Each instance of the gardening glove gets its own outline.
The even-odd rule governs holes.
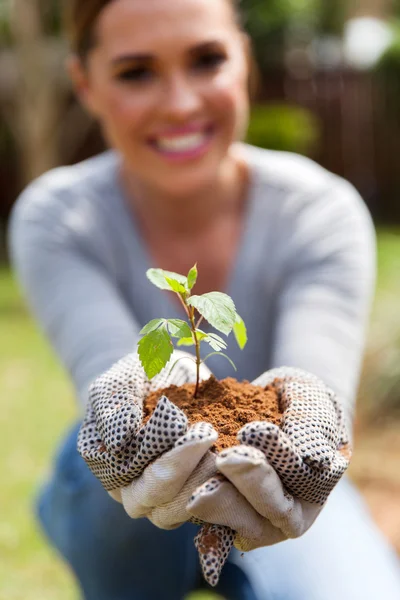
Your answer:
[[[147,423],[143,425],[143,401],[150,392],[173,384],[179,386],[196,380],[196,366],[191,355],[185,352],[175,351],[166,368],[149,382],[136,352],[122,359],[94,381],[90,388],[87,412],[78,436],[78,450],[94,474],[114,499],[122,503],[127,513],[133,518],[146,517],[157,526],[164,529],[172,529],[191,519],[186,510],[186,505],[194,489],[216,473],[216,455],[208,451],[219,435],[210,424],[203,422],[188,426],[187,416],[164,396],[160,397],[157,406]],[[202,363],[199,376],[206,380],[212,373]],[[178,362],[170,375],[169,370],[175,361],[184,357],[192,359]]]
[[[207,522],[230,527],[235,533],[233,546],[242,551],[247,551],[300,536],[307,531],[319,514],[330,493],[348,466],[351,455],[348,431],[341,405],[334,392],[315,376],[298,369],[282,367],[267,372],[251,383],[263,386],[274,385],[277,389],[283,415],[280,427],[265,421],[257,421],[246,424],[238,433],[239,445],[222,451],[217,457],[216,462],[219,474],[197,488],[186,507],[191,515]],[[204,544],[202,537],[205,533],[201,531],[195,544],[203,550],[201,554],[203,571],[206,578],[211,576],[218,578],[223,554],[220,534],[214,537],[214,544]]]

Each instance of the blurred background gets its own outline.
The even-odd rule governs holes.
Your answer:
[[[400,367],[400,125],[400,0],[242,0],[245,25],[252,37],[258,66],[257,89],[248,140],[255,145],[305,154],[353,183],[363,196],[377,226],[379,275],[359,396],[355,453],[350,474],[365,496],[376,522],[400,552]],[[104,149],[98,129],[76,103],[63,68],[67,47],[60,33],[60,0],[0,0],[0,379],[1,383],[0,442],[0,600],[73,600],[78,596],[71,576],[41,538],[30,511],[38,482],[46,476],[54,449],[62,433],[77,416],[72,388],[47,344],[28,315],[7,263],[5,237],[8,216],[14,200],[28,182],[54,166],[77,162]],[[197,595],[197,600],[210,600],[214,596]]]

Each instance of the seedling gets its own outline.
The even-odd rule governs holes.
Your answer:
[[[245,324],[237,312],[233,301],[228,295],[220,292],[211,292],[201,295],[190,295],[197,280],[198,272],[196,264],[186,276],[160,269],[149,269],[146,274],[149,280],[158,288],[176,293],[180,300],[188,318],[187,322],[180,319],[152,319],[140,332],[142,337],[138,343],[138,352],[140,360],[148,378],[151,379],[161,371],[168,363],[174,350],[173,338],[177,338],[177,346],[195,346],[196,356],[193,360],[196,365],[196,386],[193,398],[197,397],[200,379],[200,365],[212,356],[217,354],[227,359],[236,371],[235,363],[221,351],[227,348],[227,342],[216,333],[207,333],[198,328],[204,319],[217,330],[227,336],[233,331],[239,347],[243,349],[247,342],[247,334]],[[208,354],[205,358],[201,360],[200,349],[201,343],[207,343],[213,351]],[[170,370],[176,366],[177,360]]]

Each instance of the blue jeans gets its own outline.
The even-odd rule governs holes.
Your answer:
[[[85,600],[181,600],[190,592],[203,586],[198,557],[193,542],[196,526],[187,524],[173,531],[159,530],[145,519],[130,520],[121,505],[111,499],[77,453],[76,440],[79,426],[75,426],[57,454],[53,476],[41,492],[38,503],[38,516],[46,535],[75,573]],[[229,600],[400,600],[400,567],[397,557],[374,525],[359,494],[345,477],[333,491],[323,511],[311,529],[301,538],[241,555],[236,549],[232,551],[216,591]]]

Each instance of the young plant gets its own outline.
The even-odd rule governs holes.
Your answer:
[[[199,328],[203,319],[220,332],[227,336],[233,331],[239,347],[243,349],[247,342],[247,334],[245,324],[237,312],[233,300],[227,295],[220,292],[211,292],[201,295],[190,295],[197,280],[198,273],[196,264],[186,276],[160,269],[149,269],[146,274],[149,280],[157,287],[163,290],[171,291],[177,294],[187,315],[187,322],[180,319],[155,319],[146,324],[139,334],[143,336],[138,343],[138,354],[143,367],[150,380],[163,369],[170,359],[174,349],[173,338],[177,338],[177,346],[195,346],[196,358],[192,358],[196,365],[196,372],[197,376],[194,397],[197,397],[200,379],[200,365],[213,355],[218,354],[225,357],[236,370],[235,366],[231,359],[223,352],[227,347],[225,340],[216,333],[206,333]],[[200,343],[207,343],[213,350],[202,361],[200,353]],[[171,370],[176,366],[176,360]]]

